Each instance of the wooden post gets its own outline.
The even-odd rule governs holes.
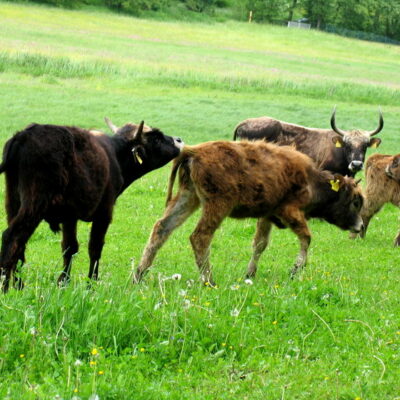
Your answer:
[[[249,11],[249,15],[248,22],[251,23],[252,22],[252,18],[253,12],[251,11]]]

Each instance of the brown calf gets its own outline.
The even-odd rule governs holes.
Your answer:
[[[313,217],[321,218],[344,229],[348,229],[358,232],[362,229],[362,221],[359,213],[363,201],[361,191],[353,179],[318,170],[309,157],[287,146],[278,146],[260,141],[256,142],[232,142],[216,141],[185,147],[175,162],[170,179],[166,210],[163,216],[155,225],[135,275],[135,281],[138,282],[152,263],[156,253],[166,240],[171,232],[180,225],[201,205],[202,215],[190,239],[203,282],[213,283],[211,267],[209,262],[210,244],[215,231],[226,217],[241,218],[258,218],[257,228],[253,243],[253,255],[248,266],[247,276],[254,276],[257,269],[257,262],[267,245],[272,224],[281,228],[288,227],[298,236],[301,247],[295,265],[291,272],[292,276],[305,265],[311,236],[305,219]],[[171,196],[175,178],[178,171],[180,180],[179,191],[171,201]]]
[[[400,154],[394,156],[379,154],[374,154],[368,158],[366,165],[366,177],[365,200],[361,213],[364,224],[364,228],[360,233],[360,237],[364,238],[370,221],[375,214],[379,212],[382,207],[385,203],[391,203],[399,208],[400,204]],[[400,231],[396,237],[394,242],[394,246],[400,246]],[[351,238],[355,238],[357,234],[351,234]]]

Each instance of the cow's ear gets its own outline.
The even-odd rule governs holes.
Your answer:
[[[338,147],[339,148],[344,146],[344,142],[342,138],[343,137],[337,136],[336,136],[332,138],[332,142],[334,143],[335,147]]]
[[[373,148],[377,148],[380,144],[381,143],[381,139],[377,138],[372,138],[369,143],[369,147]]]
[[[337,192],[342,188],[345,183],[345,179],[342,175],[338,174],[335,174],[332,179],[329,180],[330,185],[332,190],[336,192]]]
[[[145,147],[138,145],[140,146],[135,146],[132,150],[132,152],[134,159],[136,163],[143,164],[144,160],[146,157],[146,152],[144,148]]]

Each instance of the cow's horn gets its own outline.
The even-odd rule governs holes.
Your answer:
[[[345,134],[346,136],[346,132],[339,129],[336,126],[335,119],[336,107],[335,105],[331,118],[331,126],[333,130],[334,131],[338,134],[343,137]]]
[[[379,119],[379,123],[378,127],[374,131],[368,132],[368,133],[370,137],[375,135],[379,133],[383,128],[384,124],[383,115],[381,110],[379,107],[379,112],[380,116]]]
[[[111,120],[107,117],[105,117],[105,121],[106,123],[113,133],[116,133],[118,131],[118,127],[113,124]]]
[[[141,136],[143,131],[144,123],[144,121],[142,120],[135,134],[135,137],[133,137],[137,140],[141,140]]]

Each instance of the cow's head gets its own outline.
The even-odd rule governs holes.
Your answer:
[[[380,132],[383,128],[384,124],[382,113],[380,110],[379,125],[375,130],[371,131],[354,130],[346,131],[337,128],[335,121],[336,106],[331,116],[331,126],[334,132],[335,132],[339,135],[332,138],[333,142],[336,147],[342,147],[348,164],[348,169],[354,174],[363,168],[366,151],[368,147],[377,148],[381,142],[381,139],[372,137]]]
[[[400,154],[393,156],[392,160],[391,161],[387,166],[385,169],[386,174],[389,178],[393,179],[398,182],[400,182]]]
[[[329,174],[326,178],[328,184],[324,190],[328,191],[328,195],[329,201],[326,203],[324,212],[325,214],[323,218],[328,222],[333,224],[344,230],[349,230],[352,232],[359,233],[363,228],[363,221],[360,215],[360,212],[364,201],[361,188],[358,184],[360,180],[355,181],[352,177],[343,176],[339,174]],[[323,171],[323,173],[327,173],[327,171]]]
[[[148,171],[156,169],[161,167],[177,156],[178,156],[184,144],[180,138],[168,136],[156,128],[152,128],[146,125],[145,126],[143,120],[139,125],[130,123],[126,124],[119,128],[112,123],[108,118],[105,118],[106,123],[115,135],[125,138],[128,142],[133,155],[134,160],[137,164],[142,166]]]

